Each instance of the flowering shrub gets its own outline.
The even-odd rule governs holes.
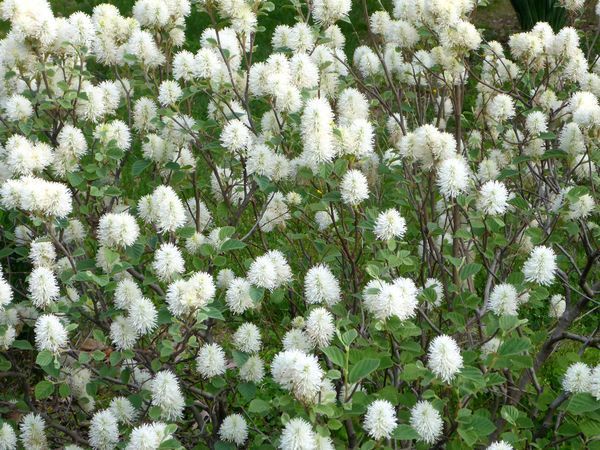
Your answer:
[[[1,450],[63,448],[147,450],[177,448],[320,450],[355,448],[599,448],[600,396],[598,317],[600,230],[596,224],[600,125],[600,68],[593,44],[582,43],[577,29],[566,27],[555,33],[547,23],[511,37],[507,46],[485,40],[469,19],[475,7],[473,0],[395,0],[388,11],[350,0],[291,1],[289,5],[251,0],[137,0],[129,18],[108,3],[64,18],[55,15],[46,0],[3,0],[0,12],[11,28],[0,44],[1,105],[0,196],[2,232],[0,299]],[[368,27],[364,41],[349,55],[344,46],[351,7],[362,9]],[[295,16],[295,24],[275,26],[268,50],[255,39],[266,32],[260,21],[278,7]],[[196,52],[185,49],[185,21],[192,11],[209,19]],[[582,2],[566,2],[574,21]]]

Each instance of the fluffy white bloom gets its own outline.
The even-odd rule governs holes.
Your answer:
[[[511,445],[505,441],[496,441],[486,448],[486,450],[514,450],[512,446],[513,445]]]
[[[559,294],[554,294],[550,299],[550,306],[549,310],[550,316],[556,318],[560,318],[564,312],[566,308],[566,302],[563,296]]]
[[[543,285],[549,285],[553,282],[557,268],[556,260],[556,256],[554,252],[550,247],[544,246],[537,246],[532,251],[529,257],[524,264],[523,271],[526,281],[533,282]]]
[[[146,196],[141,199],[138,207],[140,216],[144,221],[152,223],[162,232],[172,232],[183,226],[186,221],[186,210],[183,203],[177,195],[175,191],[171,186],[161,185],[156,188],[151,195]]]
[[[216,286],[221,289],[228,289],[231,283],[235,278],[235,273],[230,269],[226,268],[220,270],[217,275],[216,280]]]
[[[351,0],[315,0],[312,4],[315,21],[325,24],[331,24],[347,16],[350,11],[352,4]]]
[[[112,399],[110,404],[109,409],[116,418],[119,423],[129,424],[136,420],[138,414],[136,410],[130,401],[125,397],[120,396]]]
[[[312,310],[309,315],[306,322],[306,332],[315,346],[324,347],[328,346],[335,333],[335,326],[333,316],[331,313],[324,308],[320,307]]]
[[[506,315],[510,315],[514,316],[518,315],[518,309],[519,303],[517,291],[513,285],[506,283],[495,285],[490,295],[488,308],[499,316]]]
[[[402,239],[406,231],[406,221],[397,210],[392,208],[380,213],[377,218],[375,223],[374,232],[378,239],[383,240],[388,240],[393,238]]]
[[[486,342],[481,346],[481,359],[484,360],[489,355],[497,352],[501,344],[501,340],[498,338],[494,337]]]
[[[233,343],[236,348],[241,351],[249,354],[259,352],[262,345],[260,331],[258,327],[251,323],[243,323],[236,331],[233,336]]]
[[[384,320],[393,316],[397,316],[401,320],[405,320],[414,317],[418,302],[417,298],[418,290],[412,280],[405,278],[397,278],[391,284],[380,280],[371,280],[365,287],[363,291],[363,296],[365,303],[365,308],[375,316],[378,320]]]
[[[110,450],[115,449],[119,439],[119,433],[117,419],[114,415],[111,410],[105,410],[95,413],[90,423],[89,436],[89,443],[94,449],[103,450]]]
[[[341,300],[341,290],[338,281],[329,268],[323,264],[319,264],[310,268],[305,277],[304,288],[307,303],[314,304],[324,303],[329,306],[333,306]]]
[[[150,384],[150,389],[152,396],[152,405],[161,408],[161,417],[167,420],[177,420],[182,417],[185,404],[185,400],[181,392],[178,379],[170,370],[164,370],[156,373]]]
[[[152,263],[152,267],[160,280],[164,281],[168,281],[177,275],[183,273],[185,269],[185,264],[180,251],[173,243],[163,243],[156,251],[154,255],[154,259]]]
[[[165,80],[160,84],[159,90],[158,101],[162,106],[167,107],[175,105],[179,100],[182,96],[183,92],[178,82],[171,80]]]
[[[583,363],[578,362],[570,365],[566,372],[562,382],[563,389],[569,393],[582,393],[590,391],[590,387],[592,372],[590,367]]]
[[[100,219],[98,227],[98,237],[99,241],[102,246],[121,248],[133,245],[139,236],[139,227],[134,217],[130,214],[126,212],[120,213],[110,213],[103,215]]]
[[[197,369],[204,378],[210,378],[215,376],[224,374],[226,370],[226,365],[225,354],[222,348],[216,343],[206,344],[200,348],[196,361],[197,365]]]
[[[455,376],[463,366],[463,359],[460,353],[459,347],[455,340],[451,337],[446,335],[440,335],[433,339],[429,345],[428,354],[428,366],[433,373],[447,383],[451,382]]]
[[[225,125],[221,134],[220,140],[223,147],[231,151],[239,152],[240,151],[245,151],[248,147],[251,141],[251,136],[250,131],[242,121],[238,120],[232,120]]]
[[[122,316],[116,316],[110,326],[110,337],[115,347],[119,350],[123,350],[132,349],[138,337],[138,333],[131,320],[129,320]]]
[[[28,279],[28,293],[35,307],[42,308],[42,309],[48,306],[58,299],[59,295],[59,288],[57,280],[53,272],[49,269],[45,267],[36,267],[31,273]]]
[[[539,111],[534,111],[527,115],[526,120],[525,127],[532,135],[536,135],[547,131],[547,120],[546,116],[543,112]]]
[[[155,129],[155,125],[153,121],[157,116],[158,107],[153,100],[147,97],[142,97],[135,101],[133,111],[133,125],[135,129],[141,132],[147,132]]]
[[[314,98],[308,100],[304,109],[301,120],[301,132],[304,149],[304,158],[312,169],[317,168],[319,164],[333,161],[336,151],[334,143],[333,126],[333,112],[329,103],[326,98]]]
[[[292,274],[291,269],[284,256],[279,250],[272,250],[255,259],[252,263],[248,271],[247,277],[250,282],[256,286],[264,288],[271,291],[287,283],[291,280]]]
[[[17,446],[17,438],[14,429],[5,421],[0,428],[0,450],[16,450]]]
[[[498,94],[489,101],[487,105],[487,112],[492,119],[496,121],[501,122],[510,119],[515,116],[515,111],[514,102],[511,97],[505,94]]]
[[[311,403],[316,401],[320,390],[324,374],[319,364],[316,356],[307,354],[303,351],[292,349],[278,353],[274,358],[271,365],[271,372],[274,380],[284,389],[292,391],[296,398],[304,403]]]
[[[19,426],[20,434],[20,439],[22,442],[25,449],[32,450],[46,450],[48,446],[45,430],[46,425],[44,420],[40,415],[33,413],[28,413],[22,420]]]
[[[116,307],[120,309],[128,309],[131,304],[136,300],[142,297],[142,292],[136,282],[131,279],[125,278],[117,283],[115,290],[115,294],[114,301]]]
[[[566,9],[573,12],[577,12],[582,9],[585,3],[585,0],[560,0],[560,4]]]
[[[559,143],[560,149],[574,156],[585,152],[585,140],[582,131],[576,123],[570,122],[563,127],[559,136]]]
[[[158,422],[153,422],[155,423],[142,425],[133,429],[130,436],[130,440],[125,449],[128,450],[158,450],[163,441],[170,439],[170,435],[166,431],[166,424]]]
[[[196,272],[186,281],[180,280],[170,286],[167,293],[167,301],[169,304],[169,308],[175,315],[188,314],[198,309],[203,307],[212,301],[216,292],[216,288],[212,276],[205,272]],[[175,290],[172,286],[178,286]]]
[[[6,117],[11,121],[19,121],[24,120],[30,117],[33,113],[33,108],[31,103],[28,99],[21,95],[15,94],[8,98],[4,104],[4,108],[6,113]]]
[[[470,176],[470,170],[464,158],[460,157],[443,160],[438,167],[436,181],[441,193],[447,198],[452,198],[457,196],[462,193],[466,192],[468,188]]]
[[[239,446],[244,444],[248,437],[248,430],[246,422],[242,415],[238,414],[231,414],[224,419],[219,429],[219,438],[228,442],[232,442]]]
[[[227,289],[225,299],[227,305],[234,314],[241,314],[248,309],[255,306],[250,293],[251,288],[251,284],[247,279],[237,277],[232,280]]]
[[[369,191],[367,178],[365,176],[360,170],[352,169],[345,173],[340,183],[340,189],[343,202],[352,206],[356,206],[369,197]]]
[[[35,326],[35,338],[36,346],[39,351],[48,350],[54,353],[57,353],[66,347],[68,343],[68,336],[65,328],[57,316],[50,314],[40,316],[36,321]]]
[[[590,378],[590,388],[589,390],[590,394],[596,398],[596,400],[600,400],[600,364],[595,367],[592,370]]]
[[[569,204],[569,219],[574,220],[584,219],[590,215],[593,211],[596,205],[593,197],[589,194],[582,194],[576,201]]]
[[[157,323],[158,313],[154,305],[151,300],[145,297],[140,297],[133,300],[128,307],[128,319],[132,327],[136,330],[139,335],[144,335],[152,331],[156,327]]]
[[[51,242],[40,239],[35,239],[37,240],[31,242],[30,246],[29,257],[35,267],[45,267],[51,269],[55,262],[56,256],[56,251],[53,244]]]
[[[314,346],[313,342],[305,331],[299,328],[292,328],[291,330],[287,331],[283,337],[282,342],[283,346],[285,350],[299,350],[304,352],[308,352],[312,350]]]
[[[7,280],[5,280],[2,274],[1,267],[0,268],[0,311],[1,311],[12,302],[13,296],[13,291],[10,285]]]
[[[392,404],[386,400],[375,400],[368,406],[363,423],[364,428],[371,438],[378,440],[385,438],[389,438],[397,425],[396,413]]]
[[[412,427],[420,436],[419,440],[423,441],[430,445],[436,442],[441,437],[443,430],[443,421],[439,412],[429,401],[419,401],[411,410],[410,424]]]
[[[509,199],[508,191],[503,183],[496,181],[488,181],[482,185],[479,191],[478,203],[478,207],[485,215],[500,215],[505,213],[508,206],[508,197]]]
[[[280,443],[279,448],[282,450],[316,450],[316,435],[311,426],[308,422],[301,418],[292,418],[285,426],[280,438]]]
[[[19,208],[31,212],[45,216],[63,218],[67,216],[72,210],[72,200],[70,191],[64,184],[55,182],[50,182],[40,178],[32,177],[23,177],[18,179],[11,179],[6,181],[0,188],[0,204],[8,209]]]
[[[240,368],[239,372],[240,378],[244,381],[249,382],[253,382],[257,384],[263,380],[265,374],[264,363],[261,358],[257,355],[251,355],[246,361]]]

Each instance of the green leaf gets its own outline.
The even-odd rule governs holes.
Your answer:
[[[379,367],[380,361],[379,359],[363,359],[353,366],[350,370],[348,382],[352,383],[356,383],[360,380],[368,375],[374,371]]]
[[[471,276],[475,275],[481,270],[483,266],[481,264],[477,263],[471,263],[466,265],[462,268],[460,272],[460,276],[461,280],[465,280]]]
[[[33,350],[32,346],[28,341],[24,340],[15,340],[12,345],[13,348],[15,348],[23,350]]]
[[[246,247],[245,243],[239,240],[234,239],[230,239],[228,240],[222,244],[221,249],[224,252],[242,249]]]
[[[38,383],[35,387],[35,397],[39,400],[47,398],[52,394],[54,390],[54,386],[51,382],[44,380]]]
[[[271,408],[270,404],[264,400],[258,398],[254,398],[250,403],[248,407],[248,411],[250,412],[257,413],[263,413],[267,411]]]
[[[401,424],[396,427],[392,433],[392,438],[399,440],[408,440],[419,439],[420,435],[410,426],[406,424]]]
[[[53,355],[50,351],[46,350],[45,350],[37,354],[36,361],[36,362],[39,366],[43,367],[49,365],[53,360]]]
[[[504,405],[501,409],[501,416],[509,423],[514,426],[516,426],[520,413],[518,409],[516,407],[509,405]]]
[[[569,401],[566,407],[567,411],[577,415],[580,415],[600,409],[600,402],[595,399],[591,394],[587,393],[580,393],[572,396]]]
[[[345,365],[345,360],[343,352],[338,348],[337,347],[329,346],[331,347],[324,348],[323,351],[328,358],[335,364],[340,367],[344,367]]]
[[[505,356],[518,355],[530,348],[531,344],[528,338],[511,338],[507,340],[502,343],[498,350],[498,355]]]
[[[131,172],[134,177],[138,176],[148,167],[152,164],[152,162],[148,160],[143,159],[141,160],[136,160],[133,164],[131,170]]]
[[[342,334],[341,339],[342,343],[347,347],[349,347],[356,338],[358,336],[358,332],[356,330],[352,329]]]

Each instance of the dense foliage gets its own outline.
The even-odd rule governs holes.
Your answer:
[[[430,447],[454,449],[600,448],[599,226],[597,201],[600,124],[600,72],[594,40],[570,26],[554,31],[546,22],[511,37],[507,45],[485,41],[470,19],[476,6],[473,0],[394,0],[388,10],[369,10],[371,3],[331,0],[277,2],[241,0],[137,0],[129,18],[109,3],[62,18],[43,0],[3,0],[0,14],[11,28],[0,44],[0,218],[2,233],[0,285],[0,450],[66,448],[147,450],[181,448],[314,450]],[[362,11],[368,29],[363,44],[347,55],[345,45],[351,7]],[[200,13],[210,22],[194,52],[186,50],[186,17]],[[263,25],[281,7],[295,17],[295,25],[280,25],[257,48]],[[582,1],[564,1],[570,25],[576,24]]]

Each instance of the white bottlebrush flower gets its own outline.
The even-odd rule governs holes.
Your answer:
[[[134,217],[125,211],[121,213],[111,213],[103,215],[99,221],[98,230],[98,239],[101,245],[113,248],[121,248],[133,245],[139,236],[139,227]]]
[[[166,242],[162,244],[156,251],[154,255],[154,259],[152,263],[152,267],[160,280],[164,281],[168,281],[172,279],[176,276],[184,272],[185,268],[185,264],[180,251],[174,244]]]
[[[187,280],[180,279],[170,284],[167,290],[166,298],[169,310],[177,317],[181,317],[189,314],[207,305],[215,297],[216,289],[212,276],[205,272],[196,272]]]
[[[328,346],[334,335],[335,331],[335,327],[333,315],[324,308],[320,307],[312,310],[309,315],[306,322],[306,332],[315,346],[324,347]]]
[[[498,316],[509,315],[514,316],[518,315],[519,300],[517,291],[513,285],[506,283],[495,285],[490,295],[488,308]]]
[[[595,399],[600,401],[600,364],[593,368],[591,373],[590,380],[590,387],[589,392]]]
[[[316,450],[316,435],[311,426],[308,422],[301,418],[292,418],[285,426],[280,438],[280,443],[279,448],[282,450]]]
[[[110,333],[109,335],[114,346],[119,350],[125,350],[132,349],[138,337],[138,334],[131,321],[122,316],[116,316],[110,326]]]
[[[326,265],[319,264],[310,268],[305,277],[304,288],[307,303],[312,304],[317,304],[324,303],[329,306],[333,306],[341,300],[341,290],[338,281],[331,271]]]
[[[402,239],[406,231],[406,221],[397,210],[392,208],[380,213],[377,218],[375,223],[374,232],[378,239],[383,240],[388,240],[393,238]]]
[[[488,181],[482,185],[479,191],[478,204],[478,209],[487,215],[500,215],[505,213],[508,206],[508,200],[509,196],[508,191],[503,183],[496,181]]]
[[[596,205],[593,197],[589,194],[582,194],[576,201],[569,204],[569,219],[574,220],[584,219],[588,217],[593,211]]]
[[[241,379],[246,382],[252,382],[256,384],[260,383],[263,379],[265,374],[264,363],[261,358],[257,355],[251,355],[246,361],[239,369],[239,374]]]
[[[410,424],[412,427],[420,436],[419,440],[423,441],[430,445],[436,442],[441,437],[443,430],[443,421],[439,412],[429,401],[419,401],[411,410]]]
[[[89,436],[89,443],[91,447],[97,450],[110,450],[115,449],[119,439],[118,421],[111,410],[103,410],[94,414],[90,423]]]
[[[244,278],[235,277],[231,282],[226,292],[225,299],[227,305],[233,314],[241,314],[248,309],[255,307],[255,305],[250,293],[252,287],[250,282]]]
[[[497,352],[501,344],[501,340],[498,338],[494,337],[486,342],[481,346],[481,359],[484,360],[489,355]]]
[[[534,111],[527,115],[526,120],[525,126],[527,130],[534,136],[547,131],[547,117],[543,112],[539,111]]]
[[[30,245],[29,257],[34,267],[44,267],[52,269],[56,259],[56,251],[52,242],[40,239],[35,239],[37,240],[32,241]]]
[[[125,278],[117,283],[114,296],[114,302],[116,307],[120,309],[128,309],[131,304],[143,296],[142,292],[136,282],[131,279]]]
[[[239,446],[244,444],[248,437],[248,430],[247,423],[241,414],[231,414],[224,419],[219,429],[219,435],[220,439],[227,442],[231,442]]]
[[[226,365],[225,354],[221,346],[215,343],[206,344],[200,348],[196,361],[198,371],[205,379],[224,374],[226,370]]]
[[[314,346],[313,342],[305,331],[299,328],[293,328],[286,332],[282,339],[282,343],[285,350],[299,350],[304,352],[308,352],[312,350]]]
[[[578,362],[570,365],[566,372],[562,382],[563,389],[567,392],[575,394],[580,393],[589,392],[592,373],[590,367],[583,363]]]
[[[363,297],[365,301],[365,308],[375,316],[378,320],[384,320],[396,315],[401,320],[405,320],[414,317],[418,302],[417,297],[418,291],[412,280],[405,278],[398,278],[391,283],[387,283],[380,280],[371,280],[365,287],[363,293]]]
[[[291,391],[298,400],[306,404],[315,402],[318,398],[319,393],[321,389],[324,373],[319,364],[318,359],[315,355],[310,355],[302,351],[293,349],[294,350],[286,350],[277,354],[274,358],[271,365],[271,372],[274,380],[284,389]]]
[[[170,435],[165,431],[166,424],[159,422],[155,422],[150,424],[144,424],[133,429],[131,433],[129,442],[125,448],[125,450],[158,450],[163,441],[170,439]]]
[[[48,447],[47,438],[45,432],[45,427],[46,425],[44,420],[40,415],[33,413],[28,413],[22,420],[19,426],[20,434],[20,439],[23,445],[23,447],[29,450],[46,450]]]
[[[262,344],[261,339],[260,331],[258,327],[251,323],[243,323],[236,331],[233,336],[233,343],[236,348],[241,351],[250,354],[259,352]]]
[[[28,279],[28,293],[34,306],[42,309],[50,305],[58,299],[59,295],[59,288],[57,280],[53,272],[49,269],[45,267],[38,267],[32,271]]]
[[[544,286],[549,285],[554,281],[555,273],[557,269],[556,258],[556,254],[550,247],[544,246],[537,246],[532,251],[529,257],[524,264],[523,271],[526,281],[530,282],[534,282]]]
[[[251,265],[248,271],[247,277],[250,282],[256,286],[264,288],[271,291],[287,283],[291,280],[292,274],[291,269],[284,255],[279,250],[271,250],[265,254],[256,258]]]
[[[158,312],[151,300],[145,297],[141,297],[134,300],[128,307],[128,319],[132,327],[136,330],[139,335],[145,335],[152,331],[157,325]]]
[[[372,439],[379,440],[385,438],[389,438],[397,425],[396,413],[392,404],[386,400],[375,400],[368,406],[363,423],[364,428]]]
[[[13,121],[21,121],[26,119],[32,116],[33,112],[33,108],[31,103],[28,99],[21,95],[15,94],[8,98],[5,103],[4,107],[8,120]]]
[[[343,202],[352,206],[356,206],[369,197],[369,191],[367,178],[365,176],[360,170],[352,169],[346,172],[340,183],[340,189]]]
[[[332,24],[341,19],[347,17],[352,5],[351,0],[316,0],[312,3],[314,20],[325,25]]]
[[[216,278],[216,287],[222,289],[228,289],[231,283],[235,278],[235,273],[230,269],[226,268],[219,271]]]
[[[468,190],[470,177],[470,170],[464,158],[460,157],[454,157],[442,161],[438,167],[436,181],[442,195],[447,198],[454,198]]]
[[[129,424],[133,423],[136,419],[138,414],[136,410],[130,401],[125,397],[120,396],[112,399],[109,408],[110,410],[117,419],[118,422],[125,424]]]
[[[549,310],[550,316],[557,319],[561,317],[565,311],[566,307],[566,302],[565,297],[559,294],[554,294],[550,299],[550,305]]]
[[[56,353],[64,349],[68,343],[68,336],[65,328],[57,316],[50,314],[40,316],[36,321],[35,326],[35,338],[36,346],[39,351],[47,350],[51,352]]]
[[[13,296],[13,292],[12,288],[8,282],[8,281],[3,278],[0,268],[0,311],[1,311],[12,302]]]
[[[164,370],[156,373],[150,384],[150,389],[152,396],[152,405],[161,408],[161,417],[171,421],[180,419],[182,417],[185,404],[185,400],[182,394],[177,377],[170,370]]]
[[[182,96],[183,92],[178,82],[171,80],[166,80],[161,83],[159,90],[159,94],[157,99],[161,105],[165,107],[174,106],[179,100]]]
[[[327,99],[323,98],[314,98],[307,101],[306,105],[303,112],[301,122],[301,128],[302,140],[304,148],[304,156],[308,164],[312,169],[316,169],[321,163],[327,163],[332,161],[336,153],[335,144],[335,138],[333,132],[333,122],[334,118],[332,109]]]
[[[223,147],[233,152],[238,152],[245,151],[251,143],[251,135],[250,131],[242,121],[238,120],[232,120],[225,125],[221,134],[220,140]]]
[[[513,445],[511,445],[505,441],[496,441],[486,448],[486,450],[514,450],[512,446]]]
[[[14,430],[11,425],[5,422],[0,427],[0,450],[16,450],[17,446],[17,438]]]
[[[463,366],[463,359],[460,353],[460,349],[457,343],[452,337],[445,335],[440,335],[433,339],[429,345],[428,354],[428,366],[433,373],[447,383],[451,382],[455,376]]]

